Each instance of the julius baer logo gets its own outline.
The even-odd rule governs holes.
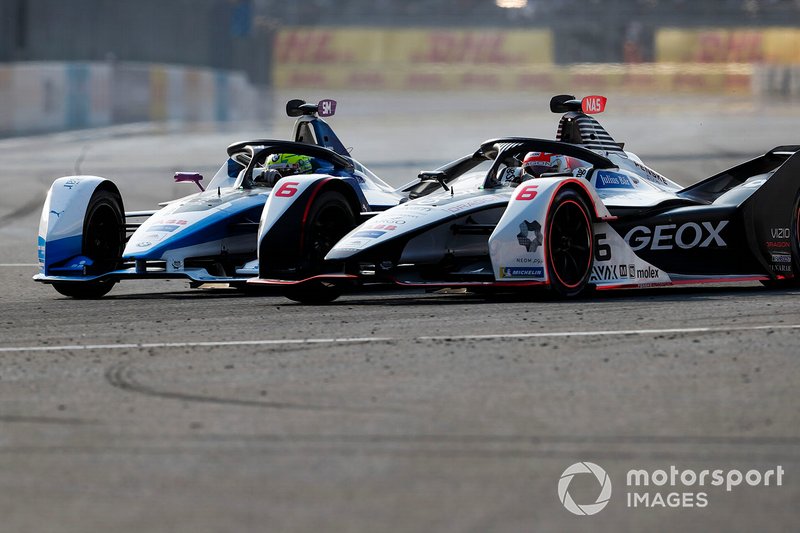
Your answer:
[[[723,492],[730,492],[748,487],[769,486],[783,486],[784,468],[780,464],[771,469],[765,470],[750,469],[744,472],[738,469],[725,470],[721,469],[681,469],[671,464],[668,468],[652,470],[640,469],[628,470],[623,488],[626,508],[706,508]],[[586,516],[596,514],[603,510],[612,499],[612,485],[611,478],[603,468],[593,462],[578,462],[566,468],[559,479],[557,489],[559,500],[566,510],[576,515]],[[576,501],[570,492],[570,486],[576,476],[593,476],[597,483],[596,499],[588,501]]]

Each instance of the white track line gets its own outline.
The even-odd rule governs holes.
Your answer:
[[[514,338],[578,337],[585,336],[619,336],[642,335],[651,335],[675,333],[705,333],[739,331],[775,330],[786,329],[800,329],[800,324],[796,325],[772,325],[750,326],[723,326],[656,329],[622,330],[598,331],[551,332],[533,333],[514,333],[452,336],[427,336],[419,337],[420,340],[472,340]]]
[[[0,353],[17,352],[32,352],[94,350],[205,347],[249,346],[280,345],[302,345],[348,343],[377,343],[410,340],[437,341],[485,340],[531,338],[583,337],[590,336],[618,336],[651,335],[678,333],[709,333],[738,331],[789,330],[800,329],[800,324],[792,325],[777,325],[743,326],[724,326],[681,328],[626,330],[587,331],[525,333],[512,333],[477,335],[459,335],[425,336],[414,338],[382,337],[363,337],[284,339],[228,341],[163,342],[145,343],[119,343],[115,344],[32,346],[0,347]]]

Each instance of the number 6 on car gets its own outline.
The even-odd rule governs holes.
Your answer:
[[[281,182],[280,186],[277,189],[273,194],[277,197],[292,197],[297,191],[297,187],[299,184],[299,182],[293,181],[288,181],[284,182]]]
[[[536,197],[537,193],[538,185],[524,185],[519,191],[515,199],[523,201],[531,200]]]

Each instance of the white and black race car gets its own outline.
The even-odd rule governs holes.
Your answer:
[[[391,283],[406,287],[469,287],[479,291],[544,287],[568,298],[593,287],[598,290],[754,280],[775,285],[797,284],[799,271],[800,146],[782,146],[686,188],[657,173],[612,138],[590,114],[604,111],[606,99],[595,95],[579,100],[564,94],[551,99],[551,111],[562,114],[556,140],[505,137],[484,142],[476,152],[431,172],[423,172],[410,200],[378,214],[351,231],[331,248],[319,270],[310,276],[280,268],[269,255],[282,212],[292,208],[293,199],[273,197],[267,205],[260,230],[259,277],[249,282],[280,288],[293,299],[311,301],[335,298],[339,292],[373,283]],[[577,163],[532,176],[522,171],[526,158],[542,159],[542,154]]]
[[[177,173],[175,181],[194,181],[202,191],[164,204],[159,210],[125,212],[118,187],[110,180],[96,176],[70,176],[57,179],[51,186],[42,211],[38,237],[38,256],[40,271],[33,279],[51,285],[61,294],[78,298],[103,297],[119,280],[143,278],[184,278],[196,286],[211,282],[243,287],[247,279],[257,274],[257,232],[264,205],[270,197],[299,198],[289,179],[275,187],[276,180],[294,172],[291,168],[274,169],[273,162],[296,159],[308,164],[303,177],[317,179],[320,185],[300,217],[292,220],[293,227],[283,227],[285,233],[304,240],[306,252],[323,246],[326,250],[358,222],[358,213],[386,209],[407,198],[411,184],[395,190],[353,158],[323,117],[334,115],[336,102],[328,99],[315,104],[293,99],[286,106],[287,115],[297,117],[291,141],[264,139],[232,144],[227,149],[227,158],[205,189],[199,183],[203,176],[195,173]],[[302,255],[294,258],[296,268],[309,260]],[[280,255],[284,252],[279,247],[269,253]]]

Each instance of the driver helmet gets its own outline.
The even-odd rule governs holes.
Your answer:
[[[272,154],[267,161],[267,169],[277,171],[283,177],[301,174],[309,174],[313,172],[312,158],[308,156],[289,154]]]
[[[522,168],[526,175],[537,178],[546,173],[568,173],[581,166],[580,161],[572,157],[563,155],[544,152],[528,152],[524,158]]]
[[[572,173],[576,169],[586,166],[586,163],[574,157],[563,155],[556,155],[551,158],[552,172],[561,173]]]
[[[538,178],[542,174],[548,172],[553,172],[553,167],[551,161],[552,158],[557,157],[553,154],[545,152],[528,152],[524,157],[522,166],[524,174]]]

